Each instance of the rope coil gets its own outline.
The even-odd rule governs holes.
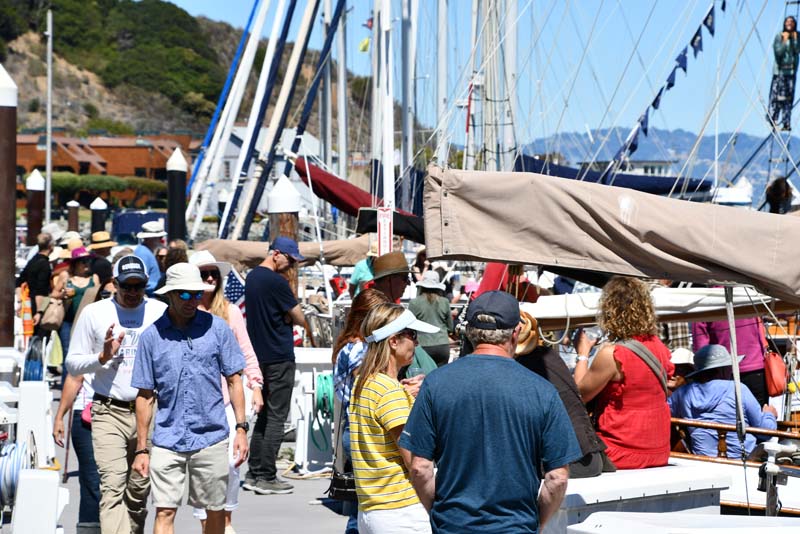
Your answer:
[[[334,406],[334,390],[332,373],[321,373],[316,375],[314,415],[311,427],[311,439],[316,448],[321,451],[327,451],[331,446],[329,437],[326,434],[324,427],[324,422],[332,422]],[[315,435],[318,431],[322,438],[322,447],[317,441]]]
[[[25,440],[20,443],[9,443],[4,446],[0,452],[0,505],[9,507],[13,506],[18,485],[20,470],[31,468],[31,460],[28,449],[28,445]]]

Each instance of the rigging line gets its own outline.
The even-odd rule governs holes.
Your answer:
[[[587,45],[583,50],[568,92],[565,101],[568,102],[572,94],[585,58],[588,52],[588,49],[592,42],[601,10],[602,11],[605,0],[601,0],[594,18],[588,40]],[[561,112],[554,131],[559,131],[568,106],[566,104]]]
[[[677,18],[666,39],[662,40],[662,44],[654,55],[649,68],[644,72],[648,72],[655,64],[658,57],[662,57],[661,53],[667,45],[668,40],[677,29],[679,20]],[[643,79],[640,77],[636,85],[633,89],[617,115],[615,121],[618,122],[623,114],[627,109],[634,97],[638,95],[638,91]],[[610,137],[607,135],[601,139],[595,152],[589,161],[589,165],[593,165]],[[696,6],[697,0],[692,4],[686,3],[684,13],[685,19],[681,27],[686,27],[693,10]],[[671,51],[668,57],[673,58],[665,60],[669,66],[674,66],[674,55],[680,46],[676,39],[673,43]]]
[[[755,26],[763,14],[768,2],[764,1],[756,19],[753,24],[744,42],[738,52],[733,66],[716,98],[711,110],[707,113],[697,139],[695,141],[688,157],[690,159],[694,157],[699,147],[700,140],[707,127],[713,112],[719,104],[720,100],[727,89],[732,77],[733,72],[736,70],[743,52],[744,48],[749,41],[754,31]],[[688,160],[687,159],[670,191],[669,196],[674,192],[680,178],[683,176],[683,172],[687,166]],[[684,185],[684,190],[688,185],[688,181]]]

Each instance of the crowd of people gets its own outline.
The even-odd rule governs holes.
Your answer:
[[[615,276],[603,287],[597,321],[605,337],[579,330],[574,343],[578,355],[571,370],[555,345],[541,343],[536,318],[520,311],[519,300],[507,292],[474,288],[463,318],[466,352],[455,358],[454,317],[441,275],[422,254],[410,267],[403,253],[369,251],[354,287],[350,310],[332,350],[334,391],[342,405],[339,427],[344,468],[354,474],[358,503],[345,503],[346,533],[437,532],[536,532],[559,508],[569,478],[593,477],[609,471],[666,466],[672,446],[670,416],[733,424],[736,412],[727,323],[658,323],[648,283]],[[65,445],[64,417],[71,412],[71,442],[79,462],[80,502],[78,532],[143,533],[150,499],[155,510],[155,533],[171,532],[188,483],[188,501],[203,533],[231,533],[240,487],[262,495],[292,493],[293,486],[278,476],[276,465],[295,378],[293,325],[304,325],[303,311],[284,274],[303,258],[295,241],[281,236],[270,244],[263,261],[246,275],[247,318],[222,292],[231,266],[206,251],[191,252],[182,240],[162,244],[166,234],[159,222],[145,224],[137,247],[120,249],[106,232],[95,232],[87,244],[76,234],[41,233],[36,251],[19,277],[29,286],[37,329],[49,301],[59,301],[66,311],[58,331],[65,354],[62,395],[52,431],[57,444]],[[776,412],[767,403],[764,369],[765,333],[759,319],[742,319],[736,325],[746,426],[776,428]],[[688,429],[690,452],[716,457],[718,449],[716,430]],[[727,450],[734,458],[753,450],[757,440],[750,435],[742,444],[730,433]],[[400,301],[411,282],[417,287],[405,309]],[[258,414],[251,434],[247,413]],[[249,470],[240,482],[239,469],[245,461]]]

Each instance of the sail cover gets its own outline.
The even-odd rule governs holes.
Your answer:
[[[682,178],[648,175],[641,175],[619,172],[608,178],[616,186],[659,195],[667,195],[671,193],[676,196],[680,196],[683,191],[690,195],[699,192],[708,192],[713,184],[712,179]],[[515,170],[521,172],[534,172],[573,180],[577,180],[582,174],[581,170],[535,158],[530,156],[522,155],[515,161]],[[588,170],[583,177],[581,181],[599,183],[603,173],[599,171]]]
[[[800,247],[793,246],[790,237],[800,235],[800,219],[730,207],[681,201],[616,187],[562,179],[531,173],[446,170],[430,165],[424,191],[426,243],[429,257],[561,267],[641,277],[663,278],[697,283],[753,285],[765,294],[795,303],[800,302]]]

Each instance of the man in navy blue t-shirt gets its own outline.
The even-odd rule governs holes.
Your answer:
[[[298,244],[290,238],[278,237],[271,243],[266,259],[248,274],[245,283],[246,320],[248,334],[259,362],[264,379],[265,399],[264,407],[258,415],[251,438],[249,468],[243,487],[261,494],[276,494],[291,493],[293,486],[277,478],[276,459],[283,438],[284,424],[289,412],[295,372],[293,325],[304,325],[304,314],[286,279],[280,273],[285,272],[297,262],[305,259],[299,252]]]
[[[519,304],[510,294],[491,290],[470,303],[467,313],[467,335],[475,348],[473,353],[431,373],[424,381],[398,444],[412,453],[411,480],[424,506],[430,510],[433,533],[501,533],[505,534],[536,533],[558,509],[566,491],[568,476],[568,464],[580,458],[582,454],[566,411],[554,387],[536,374],[528,372],[512,358],[519,334]],[[434,461],[439,469],[434,479]]]

